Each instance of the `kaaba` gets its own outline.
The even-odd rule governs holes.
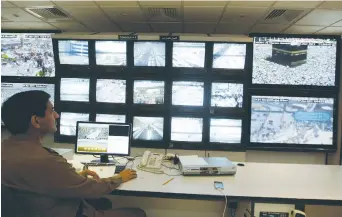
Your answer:
[[[272,57],[268,57],[267,60],[286,66],[293,67],[295,67],[306,63],[307,59],[307,45],[291,46],[293,45],[283,44],[273,44],[272,47]]]

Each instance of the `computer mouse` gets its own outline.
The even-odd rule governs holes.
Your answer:
[[[241,163],[236,164],[239,166],[245,166],[245,164]]]

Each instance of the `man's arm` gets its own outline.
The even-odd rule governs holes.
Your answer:
[[[36,161],[24,168],[19,174],[21,174],[20,180],[12,180],[17,183],[15,185],[25,190],[50,196],[66,198],[98,198],[110,193],[118,187],[122,182],[122,177],[118,175],[98,181],[87,178],[75,172],[75,169],[61,157],[52,155],[51,155],[43,159]]]

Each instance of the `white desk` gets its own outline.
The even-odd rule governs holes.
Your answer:
[[[162,174],[154,174],[137,170],[138,178],[123,184],[115,191],[111,194],[121,195],[174,198],[185,199],[183,198],[216,200],[224,200],[223,195],[213,187],[214,181],[222,181],[224,184],[224,193],[231,199],[235,199],[239,200],[243,199],[250,200],[254,202],[269,202],[310,204],[321,205],[342,205],[342,166],[311,165],[295,164],[254,163],[253,163],[245,163],[244,167],[239,166],[237,172],[234,176],[210,176],[206,177],[200,176],[187,177],[181,176],[173,176],[174,180],[163,186],[162,184],[172,177]],[[139,160],[137,160],[133,165],[137,165]]]

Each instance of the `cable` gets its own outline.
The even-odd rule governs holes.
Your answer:
[[[223,189],[215,189],[217,190],[222,194],[224,195],[225,199],[225,205],[223,213],[223,215],[221,216],[225,217],[225,214],[228,201],[226,194],[223,194],[225,193],[221,190]]]

